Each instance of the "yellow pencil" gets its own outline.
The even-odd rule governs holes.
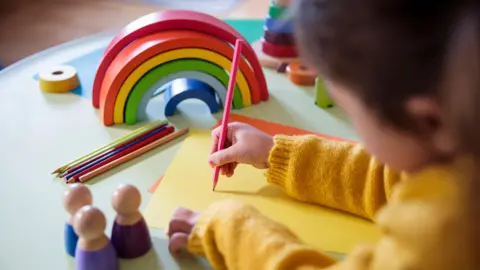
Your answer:
[[[148,130],[153,129],[161,125],[168,123],[165,119],[164,121],[155,121],[137,129],[125,135],[106,145],[92,152],[74,160],[64,165],[52,172],[52,174],[62,173],[64,171],[69,168],[71,168],[93,157],[103,153],[120,144],[134,137],[140,133]]]
[[[99,168],[79,177],[79,181],[83,183],[113,168],[126,162],[147,152],[155,148],[165,144],[187,133],[188,131],[188,127],[187,129],[183,129],[170,134],[157,140],[134,151]],[[73,183],[75,180],[73,176],[67,183]]]

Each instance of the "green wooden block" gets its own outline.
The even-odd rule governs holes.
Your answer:
[[[326,90],[326,87],[323,81],[320,77],[317,77],[315,83],[315,104],[319,107],[324,109],[328,108],[333,107],[334,104],[332,99],[329,96]]]
[[[287,7],[283,7],[278,5],[273,1],[271,1],[269,9],[269,17],[276,19],[281,18],[287,9]]]

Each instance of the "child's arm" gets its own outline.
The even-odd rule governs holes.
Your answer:
[[[206,257],[214,269],[236,269],[240,270],[263,269],[304,269],[300,266],[314,266],[321,268],[334,264],[336,260],[301,243],[295,235],[282,225],[265,217],[252,206],[236,201],[227,200],[213,203],[206,211],[202,213],[197,223],[191,232],[187,247],[190,253]]]
[[[188,248],[190,252],[206,257],[215,269],[221,269],[310,270],[316,269],[337,270],[427,269],[457,269],[474,269],[465,266],[469,263],[468,243],[465,239],[472,239],[465,234],[468,221],[463,215],[462,192],[451,173],[433,168],[397,185],[388,204],[377,213],[375,220],[381,234],[378,242],[365,246],[358,246],[340,263],[327,255],[302,243],[295,235],[285,227],[261,214],[256,208],[244,203],[230,200],[216,202],[200,215],[190,234]],[[317,230],[322,230],[321,225]]]
[[[328,140],[313,135],[297,136],[288,136],[278,135],[274,137],[275,144],[270,153],[269,162],[270,167],[267,172],[268,181],[283,188],[287,194],[301,201],[318,204],[345,211],[371,219],[376,211],[386,202],[391,190],[392,186],[400,180],[402,175],[379,163],[358,144]]]
[[[211,205],[200,217],[198,222],[191,232],[187,247],[189,252],[201,256],[206,257],[214,269],[226,269],[249,270],[254,269],[277,270],[380,270],[387,269],[393,265],[409,264],[411,258],[408,254],[417,242],[412,240],[400,250],[395,249],[396,238],[388,237],[375,250],[373,245],[357,247],[343,262],[338,262],[330,256],[304,244],[290,231],[280,224],[264,216],[253,207],[238,201],[221,201]],[[416,256],[414,262],[420,262]],[[375,258],[376,263],[371,262]]]
[[[295,235],[285,227],[261,214],[256,208],[241,202],[228,200],[216,202],[201,214],[190,235],[188,246],[190,252],[206,257],[215,269],[226,269],[249,270],[253,269],[278,270],[312,270],[316,269],[337,270],[426,269],[457,269],[473,269],[464,266],[469,263],[466,251],[468,244],[464,235],[466,222],[458,209],[462,209],[461,198],[462,194],[450,175],[430,170],[416,179],[409,180],[408,188],[404,183],[399,184],[387,206],[383,207],[376,217],[377,225],[382,233],[376,244],[357,246],[343,261],[338,262],[327,255],[302,243]]]

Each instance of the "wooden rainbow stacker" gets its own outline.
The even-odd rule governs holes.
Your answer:
[[[100,109],[100,116],[104,125],[109,126],[116,124],[134,124],[140,121],[146,120],[146,105],[156,91],[164,85],[176,79],[194,79],[210,86],[216,93],[221,101],[225,100],[229,77],[229,71],[232,64],[233,50],[232,46],[237,39],[245,40],[245,46],[239,65],[239,71],[233,99],[233,108],[238,109],[262,102],[267,100],[269,96],[265,77],[258,59],[253,49],[243,36],[224,21],[204,13],[182,10],[168,10],[147,15],[132,22],[128,25],[111,41],[104,54],[96,73],[93,87],[92,100],[93,106]]]

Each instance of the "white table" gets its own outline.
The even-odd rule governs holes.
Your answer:
[[[67,43],[36,54],[0,71],[0,108],[1,122],[0,147],[0,269],[10,270],[41,269],[57,270],[74,269],[73,260],[64,251],[63,228],[66,216],[61,200],[66,184],[49,174],[52,170],[109,142],[135,128],[121,126],[107,127],[103,126],[89,100],[73,94],[45,94],[40,91],[33,75],[47,66],[61,64],[107,45],[115,33],[107,33]],[[313,104],[313,89],[298,87],[290,83],[285,76],[265,70],[271,96],[268,102],[235,112],[349,139],[356,139],[351,127],[337,109],[323,110]],[[115,214],[110,204],[111,193],[121,183],[133,183],[143,192],[142,210],[147,206],[151,195],[146,191],[165,171],[180,144],[180,140],[165,147],[153,151],[106,174],[88,184],[94,196],[94,205],[102,209],[108,219],[107,236]],[[151,229],[155,249],[144,257],[136,260],[121,262],[121,269],[190,269],[200,266],[195,260],[183,259],[177,262],[168,254],[167,241],[161,229]],[[192,128],[210,128],[221,116],[221,112],[212,116],[204,104],[187,101],[178,106],[182,113],[168,119],[179,127],[188,126]],[[153,119],[163,118],[163,113],[160,109],[163,98],[154,98],[150,103],[148,109],[149,116]]]

